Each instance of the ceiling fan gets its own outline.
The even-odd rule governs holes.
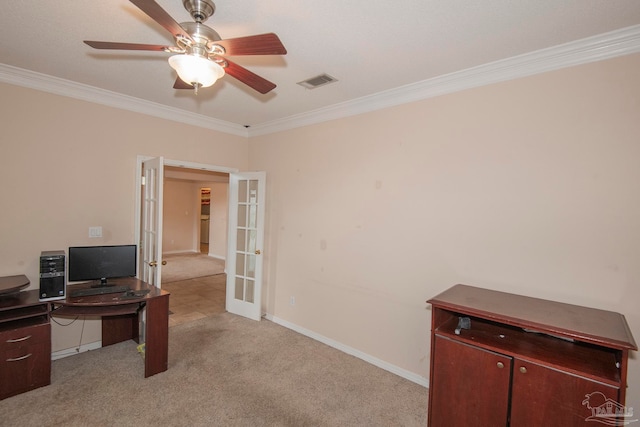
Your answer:
[[[97,41],[83,41],[88,45],[97,49],[137,50],[158,51],[176,54],[169,58],[169,65],[176,70],[178,75],[174,85],[174,89],[194,89],[197,95],[198,88],[211,86],[226,73],[264,95],[274,89],[276,85],[228,59],[227,56],[251,55],[285,55],[287,51],[276,34],[269,33],[223,40],[216,31],[203,24],[215,11],[215,6],[212,0],[183,0],[183,5],[195,21],[178,23],[154,0],[129,0],[136,6],[171,33],[175,39],[175,46]]]

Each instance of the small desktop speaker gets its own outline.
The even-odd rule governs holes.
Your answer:
[[[40,276],[39,299],[43,301],[61,299],[65,298],[66,290],[65,261],[65,253],[62,249],[55,251],[42,251],[40,258]]]

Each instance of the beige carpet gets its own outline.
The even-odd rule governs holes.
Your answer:
[[[427,389],[330,347],[268,321],[255,322],[226,312],[203,319],[169,328],[169,371],[143,379],[143,361],[136,351],[136,344],[131,341],[54,361],[52,368],[52,385],[0,401],[0,426],[97,426],[382,426],[426,426]]]
[[[225,261],[220,259],[214,258],[202,253],[185,253],[183,254],[173,254],[163,255],[163,260],[168,263],[162,267],[162,276],[161,281],[163,284],[172,282],[200,277],[215,275],[224,273]]]

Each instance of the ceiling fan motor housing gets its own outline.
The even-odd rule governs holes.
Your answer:
[[[194,20],[199,23],[205,22],[208,18],[214,14],[215,10],[215,4],[210,0],[183,0],[183,5],[190,14]]]
[[[213,29],[203,24],[195,22],[185,22],[180,24],[191,37],[194,43],[185,42],[184,48],[189,53],[195,54],[206,57],[210,54],[223,54],[224,50],[219,46],[214,44],[221,39],[220,35]]]

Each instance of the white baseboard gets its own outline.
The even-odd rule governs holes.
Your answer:
[[[100,341],[82,345],[80,347],[76,347],[60,350],[52,353],[51,358],[53,360],[61,359],[66,357],[75,355],[84,352],[98,349],[102,347],[102,342]]]
[[[199,251],[195,250],[177,250],[175,251],[169,251],[163,252],[163,255],[172,255],[183,254],[200,253]],[[218,254],[207,253],[207,257],[208,256],[212,258],[223,260],[223,261],[227,259],[226,258],[225,256],[216,255]]]
[[[167,255],[184,254],[192,253],[196,253],[200,252],[194,249],[190,249],[192,250],[185,250],[167,251],[163,251],[163,255]]]
[[[428,379],[377,358],[358,350],[299,326],[282,319],[276,317],[266,313],[264,317],[268,320],[306,336],[316,340],[336,349],[365,361],[373,365],[413,382],[428,389]]]

